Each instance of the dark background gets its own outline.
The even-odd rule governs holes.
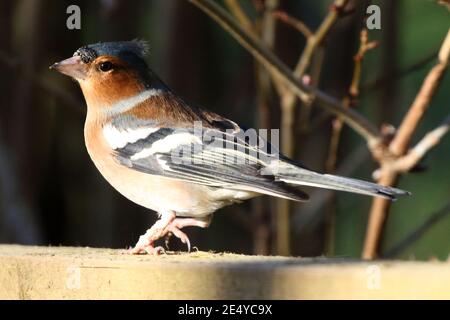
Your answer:
[[[126,248],[155,221],[156,215],[122,197],[99,174],[88,157],[83,138],[85,103],[77,84],[62,75],[48,70],[48,65],[71,56],[79,46],[100,41],[143,39],[150,42],[149,64],[178,94],[250,127],[258,127],[260,122],[254,60],[240,45],[208,17],[185,0],[124,1],[116,0],[93,1],[1,0],[0,8],[0,243],[12,243]],[[384,123],[397,125],[411,104],[427,72],[435,62],[437,52],[448,30],[449,10],[431,0],[371,1],[382,9],[382,30],[369,31],[369,37],[380,42],[379,47],[367,53],[363,66],[363,74],[358,109],[379,126]],[[371,198],[357,195],[338,193],[331,207],[322,191],[314,191],[312,202],[293,206],[291,223],[293,255],[314,256],[325,254],[343,257],[360,257]],[[187,229],[192,244],[200,249],[245,253],[276,254],[274,243],[277,217],[274,201],[265,197],[219,210],[208,230]],[[392,248],[436,211],[448,203],[450,192],[450,138],[447,138],[423,160],[427,171],[406,175],[400,181],[399,187],[410,190],[414,196],[394,203],[388,219],[381,250]],[[348,88],[365,7],[370,1],[354,2],[355,12],[340,19],[327,38],[324,47],[324,63],[319,86],[323,91],[341,98]],[[450,216],[446,215],[400,253],[397,258],[446,259],[450,249]],[[337,164],[347,175],[368,180],[376,167],[361,137],[345,127]],[[312,130],[296,134],[296,158],[311,168],[323,171],[330,138],[331,120],[327,118]],[[304,1],[280,0],[280,7],[315,30],[328,11],[331,0]],[[290,66],[294,65],[305,44],[304,36],[280,22],[276,30],[275,52]],[[415,142],[448,115],[450,104],[450,76],[443,80],[430,109],[415,135]],[[81,9],[81,30],[67,30],[66,7],[77,3]],[[270,101],[269,124],[271,128],[280,128],[280,107],[274,93]],[[332,249],[326,247],[327,230],[325,216],[332,207],[336,215]],[[242,0],[242,4],[251,18],[258,19],[260,14],[253,4],[258,1]],[[322,116],[322,111],[313,109],[315,118]],[[183,248],[173,239],[171,248]]]

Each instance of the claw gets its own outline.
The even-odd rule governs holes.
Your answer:
[[[187,245],[188,249],[188,252],[190,252],[191,248],[190,241],[188,237],[184,232],[180,230],[176,224],[171,224],[169,227],[170,232],[176,237],[180,239],[183,243]]]
[[[165,245],[166,249],[170,250],[169,249],[169,242],[170,238],[172,235],[173,234],[169,232],[165,237]]]
[[[141,254],[158,255],[166,253],[164,248],[160,246],[154,247],[152,243],[151,245],[144,245],[140,246],[136,245],[135,247],[128,250],[128,253],[131,254],[136,255]]]
[[[152,255],[158,255],[163,254],[165,253],[165,249],[163,247],[159,246],[155,247],[145,247],[144,249],[147,254]]]

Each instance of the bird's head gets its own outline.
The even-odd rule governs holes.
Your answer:
[[[119,102],[124,99],[132,98],[148,88],[161,88],[166,86],[150,71],[145,61],[145,56],[147,52],[147,44],[142,41],[125,41],[123,42],[109,42],[93,44],[82,47],[77,50],[72,57],[57,63],[53,64],[50,68],[58,71],[75,79],[80,85],[89,108],[106,108]]]

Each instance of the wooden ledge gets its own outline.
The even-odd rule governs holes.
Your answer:
[[[386,261],[366,262],[343,260],[250,256],[201,252],[186,254],[168,254],[160,256],[132,256],[121,254],[120,250],[64,247],[40,247],[9,245],[0,245],[0,299],[7,299],[372,299],[450,299],[450,266],[448,262],[412,262]]]

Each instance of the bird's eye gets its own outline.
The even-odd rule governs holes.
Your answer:
[[[106,72],[112,69],[113,68],[113,64],[111,62],[107,61],[104,61],[106,62],[102,62],[99,66],[99,68],[102,72]]]

